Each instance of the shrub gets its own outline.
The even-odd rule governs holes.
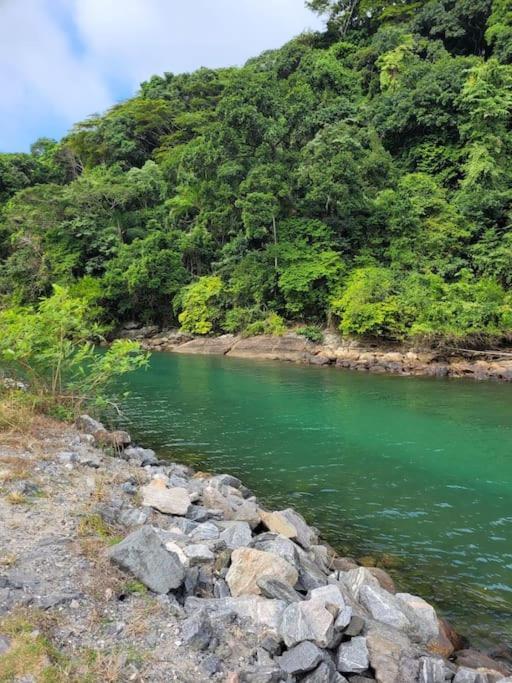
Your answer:
[[[55,285],[53,295],[41,301],[38,306],[10,308],[0,311],[0,359],[13,379],[28,383],[28,390],[39,407],[61,418],[68,417],[82,410],[85,403],[104,406],[110,402],[106,393],[113,379],[146,364],[147,354],[142,353],[138,344],[128,340],[116,340],[103,354],[96,351],[95,344],[103,339],[102,334],[104,330],[93,320],[98,314],[98,308],[91,305],[87,298],[72,297],[66,288]]]
[[[307,325],[296,329],[296,333],[304,337],[310,341],[316,343],[321,343],[323,340],[323,333],[321,329],[317,326],[313,325]]]
[[[270,313],[265,319],[256,321],[247,326],[244,332],[246,336],[251,336],[264,334],[267,335],[281,336],[285,333],[286,329],[285,323],[282,317],[275,313]]]
[[[185,287],[175,301],[177,307],[183,309],[178,318],[183,331],[203,335],[210,333],[219,319],[221,314],[219,302],[219,298],[223,288],[223,284],[221,278],[217,276],[203,276],[192,284]]]

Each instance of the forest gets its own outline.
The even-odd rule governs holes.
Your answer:
[[[510,0],[310,0],[309,6],[326,18],[326,31],[301,35],[279,49],[260,54],[240,68],[200,69],[194,73],[154,75],[141,85],[136,96],[77,124],[62,140],[38,139],[28,153],[0,154],[0,306],[5,313],[35,311],[53,292],[86,302],[103,325],[114,327],[127,321],[178,327],[192,333],[278,333],[293,325],[313,338],[324,325],[334,325],[345,335],[424,343],[504,344],[512,338],[512,6]]]

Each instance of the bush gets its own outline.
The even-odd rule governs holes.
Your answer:
[[[128,340],[117,340],[103,353],[97,353],[94,344],[102,340],[103,328],[93,320],[98,314],[98,309],[86,298],[72,297],[66,288],[55,286],[53,295],[41,301],[37,307],[10,308],[0,312],[0,359],[12,379],[28,383],[28,390],[39,407],[59,417],[69,417],[83,410],[84,404],[106,405],[110,402],[106,393],[113,379],[146,364],[147,354],[142,353],[138,344]]]
[[[203,276],[192,284],[185,287],[175,301],[177,307],[183,309],[178,318],[183,331],[203,335],[210,333],[221,316],[219,298],[223,288],[223,284],[221,278],[217,276]]]
[[[323,333],[321,329],[317,326],[313,325],[307,325],[296,329],[296,333],[304,337],[310,341],[316,343],[322,343],[323,339]]]
[[[247,326],[244,332],[245,336],[266,335],[282,336],[286,331],[285,323],[282,317],[275,313],[270,313],[265,319],[256,321]]]

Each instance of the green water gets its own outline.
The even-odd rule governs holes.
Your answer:
[[[432,602],[478,645],[512,640],[512,385],[361,374],[330,369],[169,354],[153,354],[149,371],[139,372],[129,381],[130,396],[124,404],[129,427],[140,441],[173,458],[213,471],[235,473],[263,500],[273,507],[295,506],[341,551],[355,556],[391,554],[401,565],[392,571],[401,589],[412,590]]]

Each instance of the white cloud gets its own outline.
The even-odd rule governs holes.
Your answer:
[[[213,67],[243,63],[248,58],[265,49],[276,47],[306,28],[319,26],[319,21],[304,8],[302,0],[122,0],[0,0],[0,150],[12,150],[27,146],[29,139],[57,131],[61,134],[74,122],[93,112],[103,110],[119,98],[134,91],[140,82],[155,73],[189,71],[204,65]]]

